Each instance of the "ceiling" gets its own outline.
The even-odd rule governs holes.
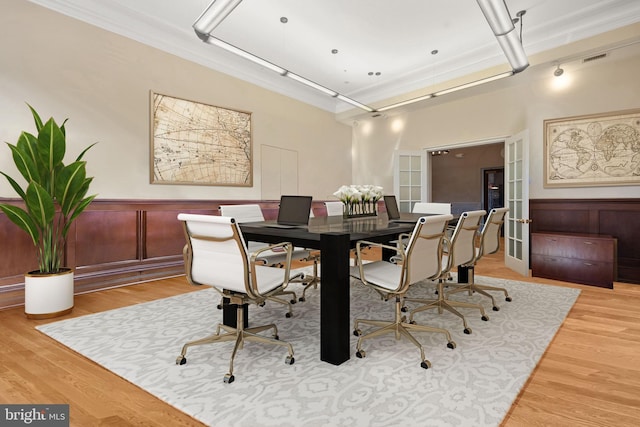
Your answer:
[[[447,81],[498,67],[500,73],[511,69],[476,1],[471,0],[243,0],[213,32],[213,36],[364,104],[381,107],[387,100]],[[29,0],[35,3],[132,39],[335,113],[341,113],[354,107],[201,41],[191,27],[211,0]],[[522,32],[523,46],[528,56],[640,21],[640,0],[505,0],[512,17],[524,9],[522,28],[516,23],[516,29]]]

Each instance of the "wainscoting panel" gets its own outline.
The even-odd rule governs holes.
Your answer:
[[[181,223],[176,219],[179,212],[202,214],[218,215],[220,204],[239,204],[256,203],[261,205],[266,219],[276,219],[279,201],[247,200],[95,200],[80,216],[71,227],[66,248],[65,265],[75,269],[75,293],[81,293],[184,274],[182,251],[185,241]],[[0,309],[24,304],[24,274],[37,268],[33,243],[24,232],[8,220],[4,214],[0,212],[0,251],[3,255],[3,260],[0,264]],[[312,208],[316,216],[327,215],[323,201],[314,201]],[[19,199],[3,199],[3,203],[10,203],[22,206]]]
[[[540,232],[554,232],[598,234],[611,236],[617,238],[617,259],[618,281],[623,282],[640,284],[640,199],[530,199],[530,205],[531,233]]]

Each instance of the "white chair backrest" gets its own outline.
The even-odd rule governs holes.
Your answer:
[[[341,201],[337,202],[327,201],[329,202],[325,202],[326,212],[327,210],[327,216],[339,216],[343,215],[344,209],[344,205]]]
[[[476,252],[475,240],[478,233],[481,218],[486,215],[486,211],[482,210],[464,212],[461,214],[455,229],[451,238],[450,257],[452,257],[451,267],[468,264],[475,260]]]
[[[220,205],[220,215],[227,217],[233,217],[238,223],[249,222],[259,222],[265,220],[260,205],[256,204],[246,204],[242,205]]]
[[[187,246],[185,254],[185,267],[190,283],[211,286],[220,290],[224,289],[238,292],[247,293],[249,286],[249,266],[246,245],[235,220],[230,217],[207,215],[186,214],[182,213],[178,215],[178,219],[184,223],[185,235],[187,239]]]
[[[439,214],[451,214],[451,203],[437,203],[433,202],[427,203],[420,203],[415,203],[413,208],[412,213]]]
[[[419,219],[409,240],[406,247],[408,283],[411,284],[422,280],[434,278],[440,275],[442,264],[442,251],[444,234],[449,221],[453,219],[452,214],[446,215],[436,215],[427,217],[423,217]]]
[[[482,236],[480,248],[477,259],[481,257],[485,254],[492,254],[498,251],[500,244],[500,235],[501,227],[504,222],[505,216],[509,209],[509,208],[504,207],[502,208],[495,208],[490,211],[486,221],[482,230]]]

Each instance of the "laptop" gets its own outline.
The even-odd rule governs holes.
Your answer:
[[[383,198],[387,213],[389,222],[404,223],[416,223],[420,216],[413,214],[409,214],[405,217],[402,217],[398,207],[396,199],[394,195],[384,195]]]
[[[312,196],[295,196],[283,195],[280,200],[280,204],[276,223],[271,223],[267,224],[268,227],[281,228],[297,228],[306,227],[308,224],[310,215],[312,200]]]

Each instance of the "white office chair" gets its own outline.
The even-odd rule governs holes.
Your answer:
[[[219,208],[221,216],[228,217],[233,217],[239,223],[260,222],[265,220],[260,205],[256,204],[244,204],[242,205],[221,205]],[[282,266],[286,258],[286,254],[276,248],[269,250],[261,251],[258,261],[269,266]],[[309,250],[293,247],[291,255],[291,260],[300,260],[309,258]],[[295,304],[298,299],[294,291],[285,291],[282,293],[290,296],[286,317],[292,317],[292,312],[291,304]],[[254,252],[270,246],[266,243],[248,241],[247,246],[249,251]],[[303,277],[301,273],[289,278],[290,282]],[[277,299],[273,299],[273,301],[280,303],[284,300]],[[221,303],[217,308],[222,308]]]
[[[481,305],[447,299],[444,290],[444,284],[447,276],[453,266],[466,265],[473,261],[475,257],[475,241],[481,218],[487,213],[483,210],[476,210],[462,213],[451,238],[450,244],[445,247],[446,252],[442,259],[442,269],[438,278],[437,291],[438,299],[411,298],[405,298],[405,302],[418,302],[425,305],[423,305],[410,311],[410,321],[412,321],[416,313],[430,309],[438,309],[439,314],[446,310],[456,315],[462,319],[465,334],[470,334],[472,331],[465,318],[455,307],[464,308],[472,308],[480,310],[481,314],[481,319],[485,321],[490,320]]]
[[[344,204],[340,201],[336,202],[330,201],[326,201],[328,202],[324,202],[326,208],[327,216],[342,216],[344,212]]]
[[[292,345],[279,339],[276,324],[253,327],[244,327],[244,305],[250,303],[260,304],[285,289],[289,280],[292,245],[288,243],[267,246],[254,253],[249,253],[237,223],[234,218],[208,215],[179,214],[178,219],[183,222],[186,242],[183,252],[187,279],[190,284],[210,286],[237,306],[237,323],[235,327],[218,323],[215,334],[205,338],[186,343],[175,363],[181,366],[187,362],[186,355],[187,349],[192,346],[218,342],[235,341],[232,353],[228,372],[224,377],[224,383],[234,382],[233,363],[236,352],[243,347],[245,341],[268,343],[286,347],[288,351],[285,363],[294,364],[294,354]],[[280,248],[285,255],[284,269],[266,267],[259,260],[262,252],[276,249]],[[266,330],[272,330],[272,338],[257,334]]]
[[[412,213],[437,214],[451,214],[451,203],[443,203],[429,202],[427,203],[423,202],[419,202],[414,204],[412,211]]]
[[[403,336],[419,348],[421,353],[421,367],[425,369],[431,368],[431,364],[425,357],[424,348],[409,331],[443,333],[448,341],[447,346],[452,349],[456,347],[449,332],[445,329],[405,322],[407,317],[401,314],[402,299],[412,284],[425,280],[440,278],[442,267],[443,245],[446,225],[453,218],[451,214],[426,217],[420,218],[409,238],[406,248],[363,241],[359,241],[356,246],[356,251],[360,252],[364,245],[396,250],[398,262],[376,261],[366,264],[359,262],[357,266],[351,268],[351,275],[360,280],[364,285],[374,289],[386,300],[395,298],[395,320],[379,320],[357,319],[354,324],[354,335],[359,336],[356,348],[356,356],[362,359],[366,355],[362,347],[362,341],[388,333],[395,333],[396,340]],[[360,328],[361,323],[379,327],[363,336]],[[356,258],[362,260],[361,255]]]
[[[478,244],[476,245],[475,258],[468,264],[464,266],[468,268],[468,283],[459,285],[453,284],[449,285],[455,288],[447,293],[447,297],[452,294],[464,291],[468,291],[469,295],[475,292],[490,298],[492,302],[493,310],[498,312],[500,308],[496,305],[494,297],[486,291],[499,291],[504,293],[506,302],[513,301],[505,288],[483,285],[475,283],[474,267],[484,254],[492,254],[498,251],[500,246],[500,235],[505,216],[509,208],[502,208],[495,208],[491,210],[481,232]]]

